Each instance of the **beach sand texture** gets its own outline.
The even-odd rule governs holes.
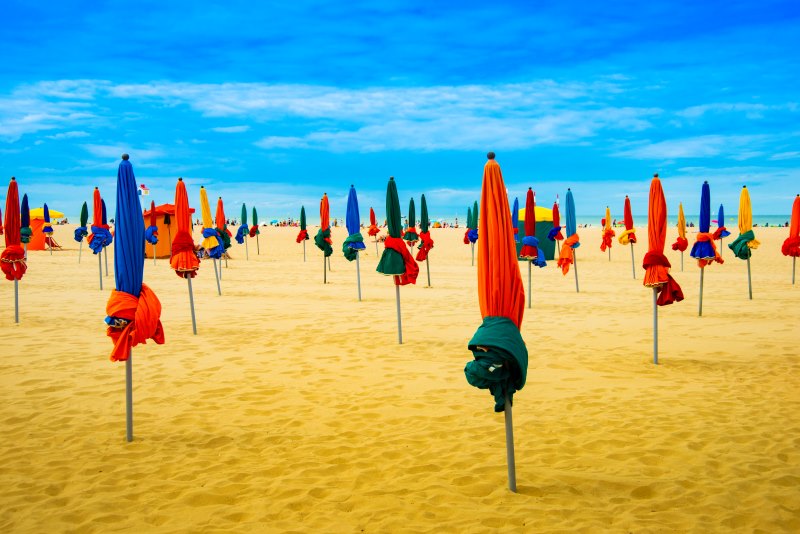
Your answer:
[[[28,273],[20,284],[21,325],[13,324],[13,283],[0,280],[0,532],[541,532],[659,532],[800,532],[800,284],[791,286],[791,260],[779,254],[786,229],[755,228],[761,244],[752,261],[754,300],[747,300],[746,264],[724,247],[725,264],[706,268],[703,318],[697,317],[699,270],[686,251],[684,273],[677,252],[666,251],[687,299],[660,309],[660,366],[652,365],[652,292],[641,285],[647,233],[641,228],[636,248],[637,280],[632,280],[629,249],[614,242],[611,263],[600,249],[600,229],[582,229],[578,260],[581,293],[576,294],[572,270],[566,277],[552,264],[533,272],[533,308],[526,311],[522,332],[531,355],[527,386],[516,396],[514,409],[518,494],[507,491],[503,415],[493,413],[490,393],[468,386],[462,368],[472,357],[466,344],[480,323],[475,274],[462,230],[436,229],[430,260],[433,288],[426,288],[424,264],[417,285],[401,288],[404,345],[397,345],[394,285],[375,271],[377,260],[371,241],[361,259],[363,302],[357,302],[355,266],[340,255],[345,229],[333,229],[334,251],[328,285],[322,285],[322,254],[308,241],[306,264],[294,228],[262,228],[260,256],[252,239],[247,262],[243,246],[235,244],[217,297],[211,262],[204,262],[193,284],[199,335],[192,336],[186,283],[163,260],[145,262],[145,281],[161,299],[167,343],[134,348],[134,442],[125,443],[124,364],[111,362],[103,320],[113,272],[98,291],[97,261],[85,245],[80,266],[71,226],[54,227],[64,251],[30,253]],[[677,235],[671,227],[667,249]]]

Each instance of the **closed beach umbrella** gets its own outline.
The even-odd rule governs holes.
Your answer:
[[[464,370],[468,383],[481,389],[488,389],[494,398],[494,412],[505,412],[509,489],[516,493],[516,483],[513,438],[512,407],[515,393],[525,386],[528,361],[528,353],[520,332],[524,311],[524,292],[517,262],[516,247],[511,229],[508,201],[500,167],[490,151],[484,170],[481,197],[483,216],[478,223],[482,238],[478,253],[478,294],[482,323],[468,343],[468,347],[475,359],[467,363]],[[530,216],[526,209],[526,218]]]
[[[5,210],[4,231],[5,248],[0,255],[0,268],[8,281],[14,281],[14,297],[15,323],[19,323],[19,312],[18,283],[26,272],[25,252],[20,243],[20,207],[18,189],[18,184],[13,176],[10,181],[6,198]]]
[[[678,237],[672,245],[672,250],[680,251],[681,255],[681,271],[683,271],[683,253],[688,247],[688,241],[686,237],[686,222],[682,205],[680,202],[679,209],[677,226],[678,232]]]
[[[535,194],[530,187],[526,197],[526,209],[524,225],[525,236],[522,239],[522,247],[520,253],[519,258],[527,261],[528,265],[528,289],[527,293],[528,301],[528,308],[531,308],[532,302],[532,264],[542,268],[546,267],[546,262],[543,251],[539,247],[539,242],[536,236],[535,201]]]
[[[360,273],[359,252],[366,249],[360,229],[360,216],[356,191],[352,184],[349,192],[346,210],[346,227],[348,231],[348,236],[344,241],[342,246],[344,257],[349,261],[356,260],[358,300],[361,301]]]
[[[44,215],[44,224],[42,228],[42,232],[45,236],[45,241],[52,255],[53,246],[54,242],[52,238],[53,230],[51,223],[49,208],[46,202],[43,207]]]
[[[306,217],[304,206],[301,206],[300,219],[300,230],[296,239],[296,243],[303,243],[303,247],[304,263],[306,260],[306,246],[305,242],[309,239],[307,228]]]
[[[796,259],[800,254],[800,193],[795,198],[793,204],[789,232],[789,236],[784,242],[782,246],[782,254],[793,259],[792,284],[795,285]]]
[[[323,253],[324,275],[324,283],[327,283],[327,257],[331,256],[333,251],[332,246],[330,223],[330,211],[328,198],[325,192],[320,202],[320,228],[314,238],[315,244]]]
[[[466,228],[463,240],[464,244],[468,244],[470,243],[469,239],[469,235],[470,227],[472,223],[472,212],[471,207],[468,207],[466,222]]]
[[[713,235],[713,240],[720,240],[720,254],[722,254],[722,242],[723,238],[727,237],[732,234],[727,230],[725,226],[725,221],[724,208],[721,203],[718,212],[718,216],[717,223],[718,227],[715,231]]]
[[[472,220],[468,237],[469,241],[473,244],[478,240],[479,232],[479,212],[478,201],[474,201],[472,209]]]
[[[203,239],[201,246],[205,251],[208,256],[212,258],[215,272],[215,279],[218,289],[218,295],[221,295],[220,276],[219,270],[217,264],[217,260],[223,256],[224,248],[220,235],[214,227],[214,223],[211,214],[210,206],[205,188],[201,186],[200,191],[201,216],[202,220],[202,235]]]
[[[215,216],[215,227],[222,241],[225,253],[231,246],[231,239],[232,235],[230,231],[227,227],[227,221],[225,215],[223,201],[221,197],[218,197]]]
[[[574,264],[574,269],[576,292],[579,292],[579,285],[577,269],[577,259],[574,250],[580,246],[579,237],[577,233],[576,214],[574,199],[571,189],[568,188],[566,196],[566,211],[565,216],[567,237],[561,248],[557,264],[562,270],[563,276],[568,273],[570,266]]]
[[[559,248],[560,241],[564,240],[564,237],[562,233],[562,228],[560,225],[560,215],[558,203],[554,202],[552,210],[553,223],[553,227],[548,233],[548,239],[557,242],[556,247]]]
[[[150,244],[154,246],[158,243],[158,235],[157,218],[155,206],[154,201],[151,201],[149,222],[149,226],[145,230],[145,241]],[[154,257],[155,255],[155,248],[154,250]]]
[[[657,306],[662,306],[681,301],[684,297],[680,286],[671,276],[669,272],[671,265],[664,253],[667,229],[667,208],[661,182],[656,174],[651,182],[648,207],[648,251],[643,260],[643,267],[645,271],[643,285],[653,289],[654,346],[653,355],[654,364],[658,364],[658,335]]]
[[[518,198],[515,197],[511,211],[511,219],[512,229],[514,236],[515,242],[519,242],[518,230],[519,206]]]
[[[602,237],[601,247],[601,251],[608,251],[609,262],[611,259],[611,248],[613,244],[613,238],[615,235],[612,225],[609,207],[607,205],[606,212],[604,222],[604,227]]]
[[[27,259],[27,245],[30,241],[32,236],[32,230],[30,226],[30,212],[27,194],[24,194],[22,200],[20,210],[20,240],[24,247],[25,251],[25,259]]]
[[[419,270],[416,262],[407,249],[401,236],[402,222],[399,201],[396,184],[393,177],[390,177],[387,187],[386,202],[387,230],[388,234],[384,242],[385,249],[375,271],[387,276],[392,276],[396,287],[396,295],[398,330],[398,341],[402,345],[402,329],[399,286],[416,283]]]
[[[403,238],[409,247],[413,247],[418,242],[419,238],[416,227],[416,217],[414,200],[412,197],[409,202],[408,217],[408,227],[404,233]]]
[[[241,224],[237,231],[236,237],[236,241],[240,244],[245,244],[246,250],[246,260],[249,260],[249,252],[248,248],[247,239],[249,232],[246,204],[243,203],[242,206],[240,220]]]
[[[701,198],[699,222],[699,232],[697,235],[696,240],[689,255],[696,259],[701,270],[700,275],[700,281],[699,316],[702,316],[703,286],[705,267],[715,262],[722,264],[724,262],[717,250],[713,240],[713,235],[709,232],[710,228],[710,187],[707,181],[703,185],[701,191]]]
[[[739,236],[731,243],[728,246],[738,258],[747,261],[749,297],[752,301],[752,287],[750,265],[750,259],[752,255],[752,250],[758,248],[760,242],[756,240],[752,227],[752,210],[750,197],[747,187],[743,186],[740,197],[738,220]]]
[[[420,226],[421,232],[419,236],[420,242],[415,260],[419,261],[425,261],[427,274],[428,286],[430,288],[430,274],[428,257],[430,250],[434,247],[434,243],[430,235],[430,223],[425,195],[421,195],[421,209]]]
[[[107,335],[112,339],[114,345],[110,357],[111,361],[126,361],[126,431],[128,443],[133,440],[132,405],[132,348],[151,339],[158,344],[164,344],[164,333],[160,319],[161,304],[153,291],[143,281],[144,251],[143,245],[145,229],[133,169],[127,154],[123,154],[118,170],[115,224],[114,261],[115,282],[116,290],[111,293],[106,308]]]
[[[96,186],[93,192],[93,220],[91,228],[91,233],[88,237],[88,244],[94,255],[98,255],[98,265],[100,272],[100,289],[103,290],[102,277],[102,264],[101,253],[113,240],[108,224],[104,223],[103,210],[103,204],[101,195],[99,190]]]
[[[379,234],[380,230],[377,224],[375,213],[372,207],[370,209],[370,225],[368,231],[368,235],[373,237],[375,245],[376,251],[376,257],[378,254],[378,242],[377,235]]]
[[[75,229],[74,233],[74,237],[75,241],[80,243],[79,248],[79,255],[78,262],[79,264],[81,259],[82,253],[82,249],[83,241],[89,234],[87,226],[88,218],[88,207],[86,202],[84,202],[81,209],[80,218],[80,225]]]
[[[630,245],[631,251],[633,278],[635,279],[635,262],[634,257],[633,244],[637,242],[635,232],[629,196],[626,195],[624,203],[624,219],[625,231],[617,238],[621,245]]]
[[[260,255],[260,246],[258,236],[260,235],[260,231],[258,223],[257,211],[254,206],[252,209],[252,225],[250,229],[250,237],[256,237],[257,245],[257,255]]]
[[[191,225],[187,191],[183,179],[179,178],[176,186],[175,201],[175,215],[176,233],[172,242],[170,262],[170,266],[178,276],[187,280],[189,294],[193,333],[197,333],[191,280],[196,276],[199,268],[199,260],[195,252],[195,247],[191,232]]]

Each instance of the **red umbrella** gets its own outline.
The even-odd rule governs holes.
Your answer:
[[[373,209],[371,206],[370,211],[370,225],[368,231],[368,235],[374,237],[374,239],[376,250],[376,255],[378,255],[377,235],[378,235],[380,231],[377,225],[376,217]]]
[[[782,254],[793,258],[792,284],[795,285],[795,275],[796,259],[800,254],[800,193],[795,198],[793,205],[790,225],[789,236],[784,242],[782,246]]]
[[[180,177],[176,186],[175,203],[175,217],[177,229],[172,245],[170,264],[178,276],[187,280],[190,300],[193,334],[197,333],[191,280],[196,276],[199,268],[199,260],[195,253],[195,247],[191,233],[191,224],[187,192],[184,183]]]
[[[560,215],[558,203],[554,202],[552,210],[553,223],[553,227],[548,234],[548,238],[552,241],[556,241],[556,246],[557,250],[560,249],[560,241],[564,241],[564,237],[562,233],[562,228],[560,225]]]
[[[18,284],[26,272],[25,254],[20,242],[20,207],[18,191],[18,184],[13,176],[9,184],[6,200],[5,223],[5,243],[6,247],[0,254],[0,268],[7,279],[14,281],[15,308],[15,323],[19,323]]]
[[[626,230],[619,236],[618,240],[621,245],[626,245],[630,244],[632,264],[633,277],[635,280],[635,261],[634,257],[633,244],[637,242],[631,209],[630,198],[626,195],[624,203],[624,222]]]

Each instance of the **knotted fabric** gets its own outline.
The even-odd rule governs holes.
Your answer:
[[[548,233],[547,238],[551,241],[559,241],[564,240],[564,236],[561,232],[562,226],[554,226]]]
[[[686,250],[688,247],[688,240],[679,236],[676,241],[676,242],[672,244],[672,249],[678,251],[682,252]]]
[[[796,257],[800,257],[800,237],[788,237],[784,242],[782,246],[782,251],[783,255],[787,256]]]
[[[535,265],[541,268],[546,266],[546,262],[543,251],[539,247],[539,240],[534,236],[525,236],[522,240],[522,247],[520,255],[520,258],[531,261]]]
[[[412,247],[418,242],[419,238],[416,228],[413,225],[404,231],[403,238],[409,247]]]
[[[738,258],[745,260],[749,259],[752,255],[751,249],[756,249],[761,243],[755,239],[754,231],[749,230],[748,231],[740,235],[731,243],[728,246]]]
[[[177,275],[182,278],[192,278],[196,277],[199,266],[199,261],[194,251],[194,243],[192,238],[188,231],[178,231],[173,239],[170,262],[171,268],[174,269]]]
[[[113,290],[109,298],[106,309],[107,316],[105,320],[108,325],[107,336],[111,338],[114,344],[110,357],[111,361],[124,361],[128,359],[131,348],[139,344],[145,344],[148,339],[152,339],[156,344],[164,344],[164,333],[160,319],[161,311],[161,304],[153,291],[147,285],[143,284],[138,298],[128,293]]]
[[[630,230],[625,230],[618,238],[619,243],[623,245],[627,245],[633,243],[635,244],[637,241],[635,234],[635,228],[631,228]]]
[[[616,235],[613,229],[605,228],[602,235],[601,251],[606,251],[607,248],[611,248],[613,243],[613,237]]]
[[[375,224],[371,224],[368,229],[368,234],[369,236],[373,236],[377,235],[380,231],[377,225]]]
[[[684,297],[680,286],[669,273],[671,265],[667,258],[663,254],[656,252],[648,252],[643,259],[643,266],[646,270],[643,285],[647,287],[653,287],[658,289],[658,294],[657,305],[662,306],[682,301]]]
[[[7,280],[11,281],[16,280],[21,280],[25,273],[27,268],[24,256],[24,250],[22,246],[18,245],[8,245],[0,254],[0,269],[4,274]]]
[[[249,233],[249,227],[246,225],[241,225],[238,229],[235,238],[238,244],[244,244],[244,240]]]
[[[89,247],[95,255],[99,254],[103,248],[111,244],[113,240],[113,238],[108,225],[99,225],[101,226],[91,225],[92,235],[91,233],[88,238]]]
[[[717,250],[713,240],[713,235],[707,232],[705,233],[702,232],[697,235],[696,241],[690,253],[692,257],[698,260],[698,266],[702,268],[715,262],[722,264],[724,261]]]
[[[88,237],[88,231],[86,227],[84,226],[78,226],[74,231],[74,239],[75,241],[80,243],[87,235]]]
[[[152,245],[158,244],[158,230],[157,226],[149,226],[145,231],[145,240]]]
[[[564,242],[561,249],[557,263],[558,267],[562,268],[562,274],[565,275],[569,272],[570,267],[574,262],[574,258],[573,249],[579,247],[579,237],[577,233],[567,238]]]
[[[260,234],[260,231],[258,225],[254,225],[250,227],[250,230],[249,235],[251,238],[257,236],[255,235]]]
[[[713,239],[715,240],[719,240],[722,238],[727,237],[732,234],[730,234],[727,230],[725,226],[722,226],[717,228],[713,234]]]
[[[430,232],[422,232],[419,236],[421,241],[417,251],[416,260],[421,262],[426,260],[429,252],[434,246],[434,243],[430,236]]]
[[[218,259],[221,258],[224,252],[224,248],[222,240],[217,230],[213,228],[202,228],[202,235],[205,239],[204,242],[207,254],[212,258]]]
[[[357,233],[350,235],[344,240],[342,248],[344,257],[349,261],[352,261],[356,259],[358,250],[364,250],[366,247],[363,241],[363,237],[361,233]]]
[[[468,228],[465,232],[464,236],[463,241],[464,244],[468,244],[470,243],[469,236],[470,229]]]
[[[307,230],[300,230],[297,236],[296,241],[297,243],[301,243],[302,241],[310,239]]]
[[[323,230],[321,227],[314,239],[316,245],[319,249],[323,251],[325,257],[331,256],[333,252],[332,246],[331,232],[330,228]]]
[[[405,272],[401,274],[393,274],[395,285],[400,285],[415,284],[419,272],[419,268],[410,253],[406,247],[402,238],[398,238],[387,236],[384,242],[384,246],[400,254],[404,264]]]
[[[476,229],[469,229],[467,233],[467,237],[469,242],[474,244],[478,239],[478,230]]]

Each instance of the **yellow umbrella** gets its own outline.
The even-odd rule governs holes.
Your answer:
[[[688,241],[686,237],[686,222],[682,205],[680,202],[679,209],[677,226],[678,230],[678,237],[675,243],[672,244],[672,249],[681,252],[681,271],[683,271],[683,253],[688,247]]]
[[[215,277],[218,288],[218,295],[221,295],[220,276],[217,265],[217,259],[220,258],[224,249],[218,234],[214,226],[207,194],[205,188],[201,186],[200,191],[201,213],[203,226],[202,231],[203,240],[201,245],[213,260],[215,272]]]
[[[606,210],[604,230],[602,236],[601,251],[605,251],[608,249],[609,262],[611,260],[611,248],[615,234],[614,230],[612,228],[610,212],[610,208],[607,206]]]
[[[729,247],[739,259],[747,260],[749,297],[752,301],[752,289],[750,265],[750,258],[752,254],[752,249],[756,249],[761,244],[755,238],[752,228],[752,210],[750,197],[746,186],[743,186],[740,197],[738,220],[739,235],[733,242],[729,244]]]
[[[44,211],[43,206],[39,208],[30,209],[30,220],[37,219],[44,220]],[[56,219],[64,217],[64,213],[61,212],[48,207],[51,219]]]

